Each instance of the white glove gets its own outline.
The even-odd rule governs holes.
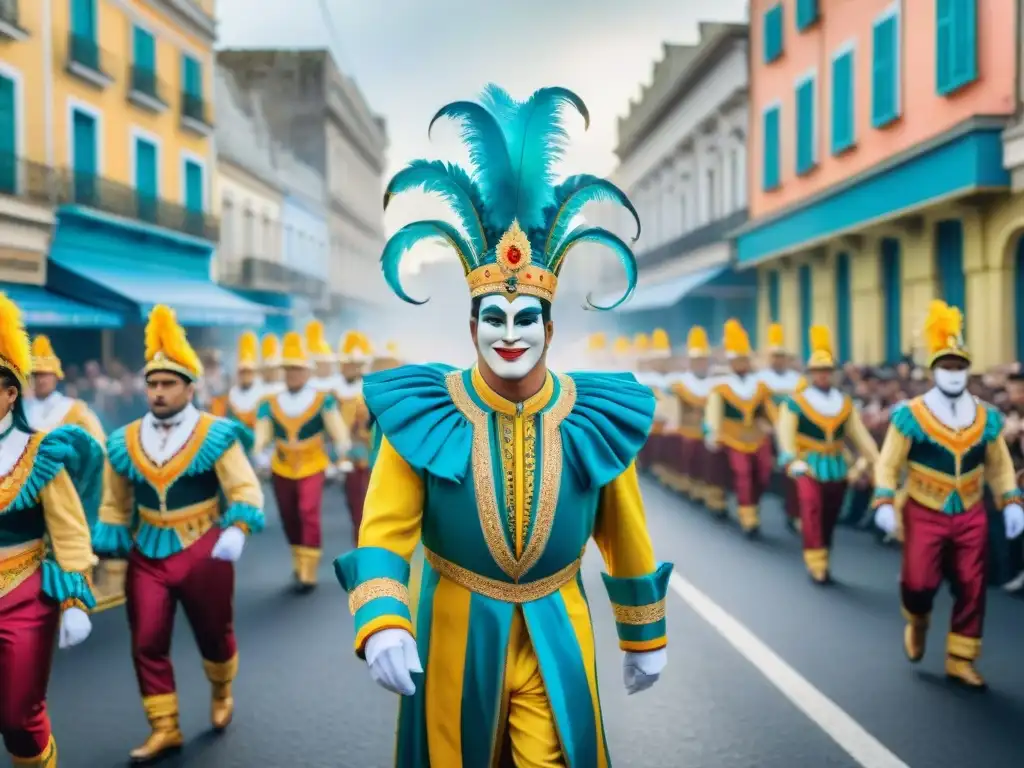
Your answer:
[[[423,673],[415,639],[407,630],[390,628],[378,631],[368,638],[365,645],[365,656],[372,679],[380,686],[394,693],[407,696],[413,695],[417,691],[410,673]]]
[[[1024,510],[1018,503],[1012,503],[1005,506],[1003,510],[1006,539],[1010,540],[1014,539],[1024,533]]]
[[[704,441],[705,446],[708,451],[715,452],[718,450],[718,443],[712,437],[707,437]]]
[[[246,543],[246,533],[236,526],[233,525],[223,530],[213,547],[211,554],[212,559],[227,561],[234,563],[240,559]]]
[[[269,470],[271,466],[271,456],[269,452],[264,452],[254,456],[255,466],[256,469],[264,471]]]
[[[59,648],[66,649],[77,645],[85,641],[91,633],[92,625],[89,615],[81,609],[76,607],[70,607],[63,611],[59,631]]]
[[[789,474],[794,477],[798,477],[804,475],[809,471],[809,467],[805,461],[798,460],[793,462],[789,466]]]
[[[658,650],[645,652],[626,652],[623,661],[623,679],[628,696],[643,691],[653,686],[658,680],[667,663],[667,649],[663,648]]]
[[[895,509],[892,504],[882,504],[875,510],[874,521],[876,526],[888,535],[894,535],[897,529],[897,521]]]
[[[352,462],[348,460],[340,460],[337,465],[337,469],[340,474],[346,474],[350,473],[354,470],[354,466]]]

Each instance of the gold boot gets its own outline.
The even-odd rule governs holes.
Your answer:
[[[690,478],[690,491],[689,495],[691,500],[698,503],[707,503],[707,488],[703,482],[699,479],[694,477],[695,478]]]
[[[147,763],[172,752],[176,752],[183,746],[184,740],[179,724],[178,698],[176,692],[143,698],[143,705],[152,730],[150,735],[142,745],[130,752],[130,759],[136,763]]]
[[[317,574],[321,557],[321,550],[315,548],[300,546],[292,546],[293,560],[298,586],[305,591],[314,588],[317,583]]]
[[[826,584],[830,581],[829,566],[829,551],[823,547],[818,549],[805,549],[803,554],[806,567],[813,581],[819,584]]]
[[[926,639],[930,616],[926,615],[922,616],[912,614],[904,609],[903,614],[907,622],[904,633],[904,648],[908,659],[913,663],[917,663],[923,658],[926,648]]]
[[[229,726],[233,718],[234,704],[232,689],[232,684],[237,674],[238,666],[238,657],[237,652],[228,662],[212,662],[204,659],[203,664],[207,677],[211,684],[211,723],[215,731],[223,731]]]
[[[38,756],[31,758],[24,758],[10,755],[12,766],[33,766],[37,768],[57,768],[58,762],[58,758],[57,747],[53,736],[51,735],[45,749]]]
[[[758,532],[760,526],[759,517],[759,511],[757,505],[737,505],[737,515],[741,526],[743,530],[748,536],[752,536]]]
[[[705,503],[709,510],[717,517],[724,517],[727,511],[727,507],[724,489],[712,486],[706,486],[706,490]]]
[[[950,632],[947,639],[947,655],[945,667],[947,677],[964,686],[978,690],[983,690],[987,687],[987,683],[977,670],[975,666],[975,661],[980,654],[981,640],[977,638],[970,638]]]

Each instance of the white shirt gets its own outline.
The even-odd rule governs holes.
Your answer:
[[[140,439],[142,450],[155,465],[162,466],[182,449],[194,432],[200,418],[200,412],[190,403],[182,411],[167,419],[159,419],[149,412],[141,419]]]
[[[334,391],[339,399],[344,400],[349,400],[362,395],[363,387],[363,381],[361,377],[349,381],[343,377],[339,377]]]
[[[752,399],[756,393],[761,380],[756,373],[751,373],[742,378],[735,373],[731,372],[721,377],[718,382],[726,384],[741,400],[748,401]]]
[[[678,376],[677,381],[687,390],[696,397],[702,398],[707,396],[718,381],[718,377],[708,375],[703,377],[699,377],[691,371],[686,371]]]
[[[835,387],[831,387],[827,392],[814,387],[808,387],[801,393],[809,404],[820,416],[833,417],[840,413],[845,403],[845,395]]]
[[[286,389],[278,393],[274,397],[281,410],[286,416],[293,418],[302,415],[311,407],[319,391],[308,384],[295,392],[291,392]]]
[[[793,370],[787,370],[780,374],[773,369],[769,368],[759,371],[758,376],[763,383],[775,394],[789,394],[795,391],[800,380],[800,374]]]
[[[313,387],[316,391],[332,392],[336,390],[341,377],[335,374],[327,377],[312,377],[309,381],[309,386]]]
[[[55,391],[45,398],[29,400],[25,403],[27,420],[34,429],[41,431],[49,431],[61,425],[64,419],[76,401],[66,396],[62,393]]]
[[[17,429],[11,429],[13,414],[9,412],[0,422],[0,435],[10,430],[0,441],[0,476],[6,476],[14,467],[23,454],[29,442],[30,435]]]
[[[246,413],[254,411],[257,407],[264,393],[264,385],[255,383],[247,389],[243,389],[237,385],[232,386],[228,393],[228,401],[232,410],[239,413]]]
[[[934,386],[923,395],[923,402],[934,417],[947,427],[956,430],[965,429],[973,424],[977,416],[977,399],[969,392],[965,391],[955,398],[951,398]]]

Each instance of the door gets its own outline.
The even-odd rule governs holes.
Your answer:
[[[153,35],[146,30],[136,26],[133,31],[133,53],[132,86],[135,90],[153,97],[157,97],[156,80],[155,74],[156,62],[155,41]]]
[[[141,138],[135,138],[135,183],[139,218],[145,221],[156,222],[158,192],[158,162],[156,145]]]
[[[12,193],[16,192],[17,180],[17,143],[16,130],[17,120],[16,87],[14,81],[0,75],[0,192]]]
[[[186,227],[188,232],[197,236],[205,236],[204,227],[204,182],[202,166],[192,161],[185,161],[185,189]]]
[[[886,362],[892,364],[897,362],[902,355],[901,251],[899,240],[892,238],[886,238],[881,241],[881,274],[883,295],[884,323],[884,349]]]
[[[836,353],[840,362],[850,361],[852,344],[851,321],[852,293],[849,254],[842,252],[837,255],[835,274],[836,312]]]
[[[75,109],[73,113],[72,128],[72,138],[74,189],[75,202],[86,205],[94,205],[97,192],[97,128],[95,118]]]
[[[811,265],[800,265],[798,273],[800,310],[801,361],[806,361],[809,357],[811,352],[810,345],[810,328],[813,323],[813,291]]]
[[[965,302],[966,294],[963,261],[963,229],[961,220],[945,220],[937,223],[935,231],[936,264],[939,280],[940,295],[947,304],[960,308],[962,312],[966,312]]]

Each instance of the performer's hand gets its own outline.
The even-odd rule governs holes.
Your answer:
[[[882,504],[875,510],[874,521],[876,526],[888,535],[893,535],[897,529],[897,519],[895,510],[892,504]]]
[[[391,628],[378,631],[367,639],[365,647],[365,655],[372,679],[380,686],[399,695],[410,696],[417,690],[410,674],[423,672],[415,640],[409,631]]]
[[[271,455],[267,452],[263,452],[254,456],[255,468],[262,472],[268,471],[271,467]]]
[[[214,545],[211,555],[213,559],[235,563],[239,560],[243,552],[246,541],[246,533],[236,526],[230,526],[221,533]]]
[[[705,438],[704,444],[708,451],[713,452],[717,452],[718,448],[718,443],[713,438],[707,437],[709,438]]]
[[[809,467],[805,461],[799,460],[795,460],[789,466],[789,474],[793,477],[799,477],[805,474],[809,471]]]
[[[1014,539],[1024,533],[1024,510],[1017,502],[1006,505],[1003,511],[1006,538],[1010,540]]]
[[[77,645],[85,641],[91,633],[92,627],[91,620],[88,614],[80,608],[70,607],[63,611],[59,631],[59,648],[66,649]]]
[[[337,465],[338,472],[341,474],[349,474],[354,470],[354,466],[352,462],[348,460],[340,460]]]
[[[658,680],[667,663],[667,650],[663,648],[658,650],[645,652],[626,652],[623,662],[623,679],[628,696],[643,691],[653,686]]]

